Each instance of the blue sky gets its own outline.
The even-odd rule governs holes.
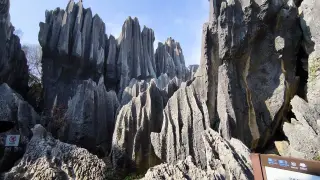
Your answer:
[[[158,41],[163,42],[169,37],[172,37],[181,44],[185,57],[187,65],[192,64],[199,64],[200,60],[201,39],[202,27],[203,23],[208,19],[209,9],[208,0],[83,0],[85,8],[91,7],[92,11],[100,16],[106,24],[106,30],[108,35],[112,34],[116,37],[119,36],[123,23],[128,16],[138,17],[141,26],[145,25],[154,30],[156,38],[156,45]],[[44,21],[46,9],[51,10],[55,9],[57,7],[65,8],[69,0],[11,0],[11,7],[10,11],[12,24],[23,32],[22,43],[29,43],[33,44],[38,43],[39,22]]]

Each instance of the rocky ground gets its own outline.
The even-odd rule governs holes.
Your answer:
[[[82,2],[70,1],[65,9],[57,9],[45,12],[45,22],[40,22],[39,42],[42,48],[42,66],[43,74],[40,86],[29,86],[27,60],[22,50],[19,38],[12,33],[14,29],[9,18],[10,0],[1,0],[0,5],[0,112],[1,120],[12,121],[18,126],[8,132],[0,134],[3,138],[8,133],[20,134],[23,140],[19,147],[14,151],[7,149],[1,153],[0,170],[4,179],[132,179],[253,179],[252,168],[249,156],[251,152],[267,153],[272,152],[279,155],[317,160],[320,156],[320,30],[320,2],[312,0],[241,0],[209,0],[210,11],[208,21],[203,24],[202,49],[200,64],[186,67],[182,48],[179,43],[170,37],[155,50],[153,46],[155,36],[153,30],[147,27],[140,28],[139,19],[130,17],[124,21],[120,38],[105,34],[105,22],[97,15],[93,15],[91,9],[83,7]],[[34,98],[42,99],[43,105],[34,107]],[[33,90],[40,87],[40,91]]]

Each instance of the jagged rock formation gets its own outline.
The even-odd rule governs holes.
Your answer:
[[[197,71],[199,67],[199,65],[189,65],[188,67],[189,75],[188,73],[188,78],[186,79],[191,80],[193,78]]]
[[[30,105],[18,94],[13,90],[4,82],[0,87],[0,117],[1,121],[12,121],[15,123],[15,127],[11,130],[5,133],[2,133],[1,136],[4,137],[8,134],[15,134],[21,136],[21,142],[15,152],[11,147],[8,151],[4,151],[1,155],[0,164],[0,172],[3,172],[5,170],[9,170],[9,168],[13,166],[15,161],[19,159],[23,154],[26,145],[31,134],[32,134],[30,130],[36,123],[39,123],[40,119],[38,115]]]
[[[320,2],[316,1],[308,0],[304,0],[299,8],[300,16],[300,21],[301,27],[303,34],[303,38],[302,45],[305,51],[308,55],[308,60],[307,64],[308,70],[307,96],[308,102],[317,109],[320,109],[320,51],[320,38],[319,27],[318,25],[320,21],[320,15],[318,10],[320,7]]]
[[[185,61],[183,53],[180,44],[170,37],[171,38],[168,38],[164,44],[160,43],[158,43],[158,47],[155,54],[156,68],[156,72],[159,77],[162,73],[166,73],[170,78],[174,78],[176,75],[178,79],[180,79],[186,82],[188,75],[187,77],[188,72],[186,67],[185,66]]]
[[[161,74],[158,78],[154,78],[150,80],[143,80],[139,81],[139,80],[133,78],[125,89],[122,95],[121,101],[121,105],[124,105],[128,103],[133,97],[137,97],[140,93],[144,92],[149,86],[151,81],[154,81],[159,89],[167,92],[169,98],[170,97],[171,97],[176,90],[178,89],[182,82],[182,81],[175,77],[171,79],[166,75],[168,74]]]
[[[214,85],[213,81],[215,74],[213,73],[215,65],[210,55],[214,49],[212,49],[212,43],[208,37],[210,32],[206,25],[203,32],[202,53],[201,64],[193,80],[187,82],[186,84],[176,91],[168,101],[163,113],[163,119],[162,128],[160,133],[155,132],[151,133],[151,142],[157,156],[163,161],[169,163],[175,163],[186,158],[189,155],[193,157],[195,165],[199,166],[203,169],[206,165],[206,156],[203,150],[205,147],[201,135],[202,132],[207,129],[215,126],[217,122],[214,118],[215,116],[215,106]]]
[[[55,139],[40,125],[36,125],[32,130],[33,132],[33,136],[28,145],[24,155],[17,165],[8,172],[3,175],[3,179],[7,180],[30,179],[40,180],[41,179],[96,179],[101,180],[105,179],[105,170],[106,166],[104,162],[84,149],[76,146],[63,143]]]
[[[119,106],[119,104],[116,93],[112,91],[107,92],[105,88],[103,78],[101,78],[98,84],[97,84],[91,80],[85,81],[80,85],[78,87],[75,95],[69,100],[68,104],[68,108],[66,112],[65,119],[67,126],[64,133],[62,137],[66,138],[67,142],[71,142],[75,144],[78,144],[87,149],[94,151],[95,148],[97,148],[105,154],[109,153],[111,148],[112,136],[114,128],[116,112]]]
[[[43,89],[45,114],[49,117],[45,124],[53,124],[52,120],[56,109],[62,109],[60,113],[63,118],[67,123],[63,123],[59,129],[58,138],[78,144],[91,150],[93,147],[100,146],[107,152],[110,150],[110,145],[107,145],[114,127],[116,111],[118,105],[113,93],[108,94],[106,90],[114,90],[121,101],[121,106],[127,103],[134,97],[144,90],[133,87],[136,83],[131,79],[144,80],[148,83],[152,78],[156,78],[156,64],[153,46],[154,38],[154,31],[145,26],[141,32],[138,19],[129,17],[124,23],[121,35],[117,40],[111,35],[109,39],[105,34],[105,25],[98,15],[92,15],[92,10],[83,8],[82,1],[76,3],[71,0],[68,4],[66,10],[58,9],[46,12],[46,20],[40,24],[39,41],[43,51],[42,67],[43,71]],[[168,51],[175,61],[179,62],[179,68],[175,73],[184,78],[186,73],[183,56],[180,45],[171,40],[168,44]],[[169,84],[168,90],[171,94],[177,89],[174,84],[178,79],[171,82],[160,76],[157,82],[162,86]],[[101,135],[106,129],[108,137]],[[111,109],[107,114],[103,109]]]
[[[120,83],[119,87],[120,91],[120,95],[122,95],[122,92],[129,83],[132,78],[140,79],[144,79],[156,77],[155,70],[155,62],[153,52],[153,43],[155,39],[153,30],[146,27],[144,27],[141,33],[139,22],[137,18],[132,19],[130,16],[125,22],[122,28],[122,32],[118,40],[119,48],[118,59],[117,63],[118,67],[118,71],[120,75]]]
[[[204,144],[202,143],[201,134],[206,128],[210,128],[209,123],[205,121],[206,117],[202,110],[199,106],[199,101],[196,96],[195,87],[191,85],[185,88],[182,88],[175,92],[173,96],[169,100],[167,105],[164,111],[164,117],[162,126],[161,133],[151,133],[151,142],[154,148],[155,152],[159,158],[166,162],[174,163],[179,160],[184,159],[189,155],[193,156],[196,160],[196,163],[199,164],[205,165],[205,155],[202,149],[204,148]]]
[[[118,50],[117,43],[118,43],[114,36],[110,35],[108,43],[108,51],[107,58],[105,62],[105,85],[108,90],[111,89],[116,91],[118,87],[117,87],[119,82],[118,75],[119,77],[118,71],[117,58],[117,54]]]
[[[298,21],[298,10],[293,1],[234,1],[230,3],[224,0],[216,2],[212,0],[210,2],[210,31],[209,38],[214,50],[208,51],[208,56],[214,60],[215,68],[214,73],[219,75],[213,79],[216,89],[214,93],[217,98],[217,111],[220,122],[219,130],[225,138],[236,137],[242,141],[251,148],[264,147],[268,141],[274,134],[281,124],[289,108],[289,100],[295,95],[297,79],[295,76],[295,70],[297,55],[301,33]]]
[[[14,28],[10,21],[10,13],[9,15],[10,1],[8,0],[2,0],[0,3],[0,83],[6,83],[24,97],[28,91],[28,71],[27,60],[24,53],[21,49],[21,46],[19,37],[13,34]]]
[[[309,104],[302,99],[296,96],[291,100],[292,110],[295,115],[296,119],[292,118],[291,123],[285,122],[283,126],[283,130],[288,139],[288,141],[277,142],[275,143],[280,155],[312,160],[320,156],[320,112],[316,107]]]
[[[43,51],[42,67],[43,71],[44,104],[45,112],[49,117],[49,126],[59,126],[52,131],[59,131],[57,136],[65,141],[74,143],[85,147],[91,151],[102,151],[106,153],[110,151],[111,137],[113,132],[115,121],[115,114],[118,107],[118,103],[116,93],[111,91],[107,93],[103,76],[105,72],[105,63],[113,60],[107,60],[108,48],[107,44],[113,42],[112,36],[110,42],[105,34],[105,25],[98,15],[92,15],[91,9],[84,9],[81,1],[76,4],[71,0],[65,10],[57,9],[53,11],[46,11],[46,23],[40,23],[39,41]],[[110,52],[110,58],[112,58],[114,52]]]
[[[90,78],[97,82],[102,74],[103,72],[103,66],[105,59],[105,51],[107,38],[105,34],[105,25],[97,14],[93,17],[91,9],[84,9],[81,1],[76,4],[72,1],[70,1],[65,11],[58,8],[53,11],[46,11],[46,18],[45,23],[40,22],[39,42],[42,47],[43,53],[42,65],[43,73],[42,79],[43,83],[45,98],[44,96],[45,108],[50,111],[56,98],[57,98],[57,103],[66,105],[69,98],[73,96],[78,85],[82,83],[81,80],[86,80]]]
[[[133,98],[129,103],[122,107],[118,114],[112,142],[112,162],[115,168],[120,169],[133,169],[137,168],[137,171],[142,171],[160,163],[157,157],[154,153],[150,140],[150,132],[160,132],[162,123],[162,111],[167,101],[166,93],[158,89],[153,79],[146,91]]]
[[[249,156],[250,152],[248,148],[238,140],[232,138],[229,142],[224,139],[216,132],[211,129],[209,129],[202,133],[202,138],[205,145],[206,163],[206,170],[202,169],[195,165],[191,156],[188,156],[185,160],[179,161],[174,165],[168,164],[163,164],[150,168],[143,179],[148,180],[155,179],[153,180],[168,179],[226,179],[253,179],[252,169],[250,160]]]

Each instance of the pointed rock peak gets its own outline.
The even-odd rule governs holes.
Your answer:
[[[75,3],[74,0],[70,0],[66,8],[67,12],[67,13],[71,13],[73,11]]]
[[[113,40],[117,39],[112,35],[110,33],[109,40],[113,39],[111,40]]]
[[[161,42],[158,42],[158,48],[157,49],[162,46],[165,45]]]
[[[151,79],[150,84],[150,88],[149,86],[150,89],[153,88],[157,87],[156,82],[156,80],[155,79]]]
[[[130,15],[125,21],[126,22],[127,22],[130,21],[128,22],[133,21],[132,17]]]
[[[95,14],[93,18],[93,21],[97,20],[103,22],[99,15],[97,14]]]
[[[175,40],[171,37],[169,37],[168,39],[167,37],[166,44],[170,44],[175,43]]]
[[[90,7],[88,8],[87,8],[85,12],[87,13],[85,14],[90,13],[92,17],[92,11]]]
[[[146,32],[150,31],[152,32],[154,31],[150,28],[148,28],[145,24],[143,27],[142,33],[148,31]]]
[[[139,23],[139,21],[137,17],[134,17],[134,21]]]

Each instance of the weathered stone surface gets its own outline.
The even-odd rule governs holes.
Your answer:
[[[64,117],[67,124],[66,125],[67,127],[62,134],[62,137],[66,138],[67,142],[71,142],[79,145],[89,150],[94,151],[102,151],[105,155],[110,152],[111,146],[112,136],[115,124],[115,120],[116,112],[119,106],[119,104],[116,93],[112,91],[107,92],[105,88],[103,78],[101,78],[98,84],[92,81],[91,79],[78,86],[75,96],[70,99],[68,103],[68,108]]]
[[[309,104],[302,99],[296,96],[291,100],[292,110],[295,115],[296,119],[292,118],[291,123],[285,122],[283,128],[283,130],[288,139],[289,142],[276,142],[277,148],[283,149],[278,152],[284,156],[290,156],[298,158],[307,159],[313,159],[316,157],[320,156],[320,122],[319,124],[320,116],[320,112],[316,107]]]
[[[209,179],[253,179],[251,163],[249,156],[250,152],[248,148],[238,140],[232,138],[229,142],[224,139],[216,132],[211,129],[209,129],[202,133],[202,138],[205,145],[206,163],[206,169],[202,169],[198,166],[196,166],[191,156],[186,157],[186,159],[178,161],[175,165],[169,164],[163,164],[150,168],[143,179],[147,180],[155,179],[153,180],[162,179]]]
[[[211,31],[209,25],[205,25],[203,33],[202,52],[201,63],[194,79],[183,84],[181,86],[170,98],[163,113],[163,122],[160,134],[155,132],[151,133],[151,142],[157,156],[164,162],[171,163],[175,163],[186,158],[189,155],[193,157],[195,165],[204,168],[206,165],[206,156],[203,150],[205,147],[201,137],[201,133],[208,128],[215,127],[217,122],[215,119],[215,83],[214,79],[218,77],[213,71],[219,66],[213,60],[211,55],[214,50],[218,51],[211,40]]]
[[[320,109],[320,51],[320,34],[319,30],[320,26],[319,24],[320,20],[320,14],[318,10],[320,7],[320,1],[304,0],[299,8],[300,16],[300,23],[303,34],[303,39],[302,44],[304,48],[306,53],[309,55],[307,64],[308,70],[307,96],[307,100],[311,105],[315,106],[316,109]]]
[[[24,53],[21,49],[21,46],[19,37],[13,34],[14,28],[10,21],[10,16],[9,12],[10,6],[10,0],[2,0],[0,3],[0,83],[6,83],[25,98],[28,90],[28,75],[29,75],[28,71],[27,60]]]
[[[154,154],[150,139],[150,132],[160,132],[162,123],[162,112],[167,100],[166,94],[158,88],[153,80],[152,80],[146,91],[133,98],[130,102],[122,107],[118,114],[112,142],[112,162],[115,168],[124,169],[132,169],[136,168],[140,171],[146,170],[146,169],[159,163],[158,157]]]
[[[43,74],[42,78],[44,90],[44,105],[46,110],[50,111],[53,105],[55,99],[57,96],[57,104],[66,105],[69,98],[73,96],[78,85],[82,83],[81,80],[86,80],[90,78],[97,82],[103,73],[104,72],[105,52],[107,37],[105,34],[105,25],[98,15],[93,16],[91,9],[84,9],[81,1],[77,3],[71,0],[64,11],[58,8],[53,11],[46,11],[46,17],[45,22],[40,22],[39,42],[42,47],[43,53],[42,66]]]
[[[166,73],[170,78],[174,78],[175,76],[179,79],[186,81],[188,76],[187,73],[187,69],[185,66],[185,61],[183,53],[180,44],[170,37],[171,38],[168,38],[164,44],[160,43],[159,42],[158,47],[155,54],[156,70],[157,76],[159,76],[163,73]]]
[[[132,78],[141,79],[145,79],[149,78],[156,77],[155,71],[154,67],[155,67],[153,52],[154,32],[150,29],[145,27],[141,33],[139,22],[137,18],[132,19],[130,16],[124,23],[120,37],[118,38],[119,50],[117,63],[118,67],[118,77],[120,80],[119,91],[119,97],[121,97],[123,91],[129,84]]]
[[[178,89],[169,100],[163,114],[163,121],[162,128],[160,133],[155,132],[151,133],[151,142],[154,148],[156,155],[165,162],[175,163],[179,160],[185,159],[189,155],[195,158],[197,164],[205,165],[205,155],[203,151],[204,145],[201,138],[201,134],[206,128],[210,127],[206,121],[206,115],[202,110],[200,106],[199,101],[195,95],[196,93],[193,86],[191,85],[187,87]]]
[[[0,87],[0,117],[1,121],[12,121],[15,123],[15,127],[11,130],[5,133],[0,134],[2,138],[5,138],[7,134],[15,134],[21,136],[21,142],[17,148],[10,148],[4,151],[4,154],[1,154],[0,165],[0,172],[3,172],[5,170],[9,170],[14,164],[14,162],[20,158],[25,150],[26,143],[28,143],[29,138],[32,133],[30,129],[37,123],[39,123],[40,119],[38,115],[30,105],[18,94],[13,90],[4,82]]]
[[[193,78],[197,71],[199,67],[199,65],[189,65],[188,68],[187,72],[188,72],[187,80],[188,79],[189,80]]]
[[[28,145],[25,153],[19,163],[8,172],[3,175],[3,179],[7,180],[30,179],[40,180],[43,179],[88,179],[92,180],[96,179],[101,180],[105,179],[105,172],[106,166],[104,162],[84,149],[76,146],[63,143],[55,139],[40,125],[36,125],[32,130],[33,132],[33,136]]]
[[[129,84],[125,89],[122,95],[121,101],[121,105],[125,105],[126,104],[134,97],[136,97],[141,93],[147,90],[147,89],[150,85],[151,81],[153,81],[159,89],[164,91],[168,93],[168,98],[170,98],[173,94],[179,87],[181,85],[182,81],[175,77],[171,79],[166,75],[168,74],[161,74],[158,78],[154,78],[145,80],[138,80],[134,78],[132,79],[131,80]]]
[[[278,129],[288,110],[289,105],[289,101],[295,93],[296,87],[295,67],[301,34],[298,21],[298,10],[293,1],[252,1],[246,0],[241,2],[236,0],[231,3],[226,1],[216,1],[210,0],[210,22],[212,25],[210,40],[216,50],[209,51],[208,56],[213,59],[215,69],[214,73],[218,74],[218,78],[215,77],[213,81],[217,92],[217,110],[220,123],[219,130],[225,138],[236,137],[242,141],[251,148],[263,147]]]
[[[52,11],[47,11],[45,22],[40,23],[39,41],[43,51],[42,64],[43,74],[42,79],[43,83],[44,103],[45,113],[49,118],[48,122],[43,123],[49,125],[51,132],[62,140],[76,144],[86,148],[93,152],[103,155],[110,152],[111,146],[112,134],[114,128],[116,112],[119,105],[116,93],[112,91],[107,92],[106,87],[110,90],[116,90],[117,84],[117,66],[116,61],[117,47],[117,43],[114,37],[110,35],[110,41],[105,34],[105,24],[98,15],[93,15],[91,9],[87,9],[83,8],[82,1],[76,3],[72,0],[70,0],[65,10],[59,9]]]
[[[114,36],[110,35],[108,42],[108,49],[105,51],[108,52],[106,61],[105,62],[105,71],[106,69],[105,76],[105,84],[107,89],[109,90],[111,89],[116,91],[117,89],[118,82],[118,78],[117,55],[117,41]]]
[[[147,81],[143,80],[140,81],[134,78],[130,80],[130,82],[128,86],[127,86],[122,94],[121,103],[121,105],[124,105],[128,103],[132,100],[132,98],[136,97],[141,93],[146,91],[148,87],[149,83]]]

